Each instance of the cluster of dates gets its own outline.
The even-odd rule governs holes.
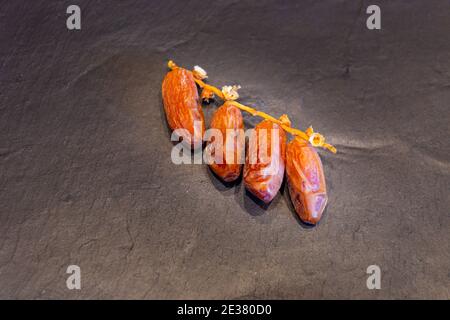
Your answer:
[[[268,161],[254,163],[248,160],[253,157],[258,158],[258,152],[262,142],[258,139],[253,139],[248,143],[255,144],[246,148],[245,160],[244,164],[225,161],[221,163],[212,162],[209,166],[214,173],[225,182],[232,182],[238,179],[243,171],[243,179],[246,189],[263,202],[267,204],[273,200],[280,188],[286,173],[290,198],[298,215],[303,222],[310,224],[316,224],[320,219],[327,203],[327,196],[325,179],[322,165],[319,155],[312,145],[319,136],[308,136],[311,140],[295,136],[288,144],[286,131],[291,132],[289,119],[284,115],[279,120],[251,108],[234,102],[238,96],[235,87],[225,87],[221,90],[206,84],[203,81],[207,76],[205,71],[197,66],[192,71],[176,66],[171,60],[168,65],[171,69],[164,78],[162,85],[162,97],[168,125],[172,130],[183,129],[189,133],[182,137],[192,148],[203,145],[202,139],[205,131],[205,122],[201,103],[201,99],[206,100],[218,96],[226,102],[216,110],[211,121],[210,128],[218,129],[226,136],[225,132],[230,129],[241,130],[245,127],[241,110],[266,118],[255,127],[255,133],[257,137],[260,130],[266,130],[269,141],[264,141],[264,147],[269,146],[267,153]],[[270,144],[271,130],[278,130],[279,143]],[[199,130],[194,130],[194,123],[201,123]],[[197,85],[203,90],[200,98]],[[233,150],[237,154],[240,150]],[[237,144],[232,144],[237,148]]]

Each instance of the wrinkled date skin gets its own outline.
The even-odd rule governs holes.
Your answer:
[[[239,161],[242,151],[243,141],[243,136],[239,136],[241,129],[243,134],[244,124],[242,114],[240,110],[237,107],[228,105],[222,105],[214,114],[211,123],[211,128],[220,130],[223,138],[223,156],[222,163],[217,163],[214,161],[210,165],[211,170],[224,181],[229,182],[235,181],[240,176],[242,168],[242,162]],[[226,152],[233,155],[233,163],[227,163],[226,158]],[[227,129],[239,130],[235,136],[227,135]],[[232,145],[232,150],[226,150],[228,144]],[[235,140],[230,142],[229,143],[228,138]],[[214,151],[210,154],[213,156],[215,155]],[[208,143],[207,149],[210,145]]]
[[[281,186],[284,177],[285,165],[286,135],[284,131],[279,125],[264,119],[255,128],[255,138],[250,139],[247,149],[243,176],[246,189],[259,199],[267,204],[271,202],[278,192]],[[260,140],[259,131],[266,128],[267,136],[267,155],[268,161],[260,158],[260,151],[264,143]],[[279,146],[273,151],[271,142],[273,129],[278,129]],[[252,156],[257,158],[257,162],[252,165],[250,160]]]
[[[162,84],[162,94],[164,107],[168,124],[172,130],[179,129],[186,129],[189,133],[181,134],[184,143],[194,148],[202,147],[202,139],[205,129],[204,122],[204,118],[195,81],[192,73],[185,69],[181,68],[176,68],[168,73],[165,77]],[[198,122],[199,127],[194,131],[194,121]]]
[[[295,209],[301,220],[306,223],[315,225],[320,220],[328,199],[327,195],[325,178],[321,161],[317,151],[311,146],[304,142],[294,139],[288,144],[286,154],[286,171],[289,193]]]

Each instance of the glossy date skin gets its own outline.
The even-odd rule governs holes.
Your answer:
[[[179,129],[185,129],[188,131],[181,134],[184,143],[194,148],[202,147],[202,138],[205,131],[204,118],[195,81],[192,73],[185,69],[181,68],[177,68],[167,73],[162,84],[162,93],[164,108],[168,125],[172,130]],[[199,125],[194,131],[194,125],[195,121]]]
[[[328,199],[326,189],[326,183],[321,160],[316,150],[305,142],[294,139],[287,145],[286,158],[286,172],[289,192],[291,200],[298,215],[303,222],[314,225],[320,220]]]
[[[286,133],[279,125],[265,119],[255,127],[255,138],[250,139],[247,149],[243,176],[246,189],[263,202],[267,204],[271,202],[278,192],[283,181],[285,167]],[[261,149],[266,147],[264,142],[260,139],[259,132],[265,129],[267,133],[267,159],[260,158]],[[278,129],[278,145],[274,150],[272,147],[272,129]],[[251,164],[251,157],[257,157],[256,163]]]
[[[222,152],[223,154],[222,163],[217,163],[215,161],[209,165],[213,172],[225,182],[232,182],[239,178],[242,168],[242,162],[238,161],[243,151],[242,149],[243,143],[243,136],[239,136],[240,132],[235,136],[230,136],[228,130],[233,129],[231,130],[243,131],[244,127],[243,117],[241,112],[237,107],[230,105],[222,105],[214,114],[211,123],[211,128],[220,130],[223,138],[223,148]],[[226,153],[233,154],[233,160],[231,163],[227,163],[226,158],[227,160]],[[230,151],[226,149],[228,144],[233,147]],[[235,141],[228,141],[228,139],[232,139]]]

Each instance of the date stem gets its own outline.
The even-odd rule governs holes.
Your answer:
[[[315,147],[321,147],[326,149],[333,153],[337,152],[336,148],[332,145],[325,142],[325,137],[319,133],[313,131],[312,127],[309,127],[305,132],[291,127],[289,119],[285,114],[279,119],[263,112],[242,104],[234,100],[227,100],[222,91],[218,88],[208,84],[194,76],[194,80],[200,88],[211,91],[217,96],[224,101],[224,104],[233,105],[241,110],[249,113],[254,116],[257,116],[270,121],[279,125],[287,132],[294,136],[297,139],[301,139],[308,142]],[[179,67],[171,60],[168,63],[168,67],[173,70]]]

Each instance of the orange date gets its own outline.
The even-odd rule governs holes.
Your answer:
[[[220,130],[223,141],[222,142],[222,155],[220,163],[214,161],[209,165],[213,172],[225,182],[231,182],[236,180],[241,175],[242,165],[240,159],[242,151],[241,148],[243,145],[243,136],[241,136],[241,130],[243,133],[244,126],[242,114],[240,110],[236,107],[231,105],[222,105],[214,114],[211,123],[211,128]],[[227,163],[227,154],[232,156],[229,163]],[[235,131],[233,135],[230,135],[231,131]],[[213,152],[211,155],[216,156]],[[232,139],[232,141],[228,141],[228,139]],[[210,145],[208,143],[207,149]]]
[[[198,92],[193,74],[188,70],[181,68],[176,68],[168,73],[165,77],[162,84],[162,93],[164,108],[168,125],[172,130],[183,129],[180,134],[185,144],[195,148],[201,147],[203,135],[205,131],[204,117],[199,98]]]
[[[286,136],[285,131],[279,125],[268,120],[265,120],[256,125],[253,137],[250,140],[247,149],[243,176],[246,189],[259,199],[266,203],[270,203],[274,199],[280,188],[284,177],[285,165]],[[273,145],[272,142],[274,129],[275,131],[274,137],[278,139],[278,143]],[[251,160],[256,158],[256,162]]]
[[[291,200],[298,215],[303,222],[314,225],[320,220],[328,199],[326,188],[326,183],[321,160],[316,150],[306,142],[294,139],[287,145],[286,158],[286,172],[289,192]]]

